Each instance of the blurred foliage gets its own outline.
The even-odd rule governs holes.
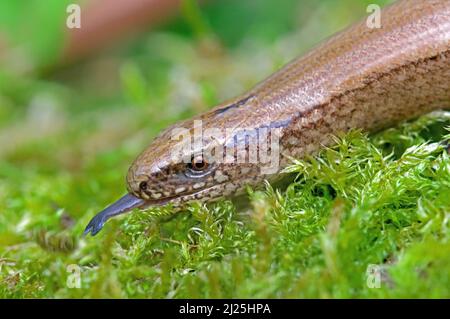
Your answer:
[[[0,2],[0,30],[5,34],[6,38],[15,49],[13,54],[20,57],[12,57],[16,63],[26,64],[32,66],[46,65],[57,59],[64,44],[64,29],[60,27],[65,21],[66,6],[74,1],[67,0],[46,0],[44,5],[42,1],[36,0],[7,0]]]
[[[224,0],[211,2],[199,8],[194,2],[185,1],[181,17],[166,25],[128,41],[82,63],[41,76],[35,70],[55,60],[63,46],[59,24],[65,13],[62,1],[26,1],[0,2],[0,40],[5,33],[24,53],[10,56],[0,69],[0,297],[114,298],[259,297],[450,297],[449,249],[450,173],[448,155],[439,142],[447,140],[448,114],[427,116],[368,137],[357,131],[337,138],[338,146],[323,151],[320,156],[294,162],[288,174],[298,177],[284,191],[267,185],[264,190],[248,190],[250,208],[238,209],[232,202],[224,201],[206,207],[196,204],[173,216],[168,209],[137,212],[108,222],[103,231],[94,238],[80,238],[84,227],[93,215],[125,192],[124,177],[129,164],[159,131],[175,121],[208,109],[216,103],[244,91],[297,55],[364,14],[368,1],[353,0],[293,1],[250,1]],[[367,285],[367,267],[371,264],[379,265],[382,275],[381,289],[370,289]],[[81,289],[68,288],[71,264],[81,267]],[[31,57],[31,69],[21,67]]]

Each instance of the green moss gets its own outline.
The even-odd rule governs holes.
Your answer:
[[[8,183],[2,183],[0,237],[1,247],[1,296],[6,297],[150,297],[158,298],[214,297],[449,297],[449,250],[450,169],[447,151],[438,143],[428,143],[419,133],[440,123],[443,128],[446,122],[445,117],[426,117],[370,137],[356,131],[336,139],[337,146],[323,150],[319,156],[296,162],[285,171],[298,176],[286,190],[279,190],[267,185],[265,191],[249,191],[250,209],[238,211],[228,200],[207,207],[194,204],[185,211],[174,215],[168,209],[131,214],[127,217],[111,221],[97,237],[84,239],[79,235],[95,208],[73,220],[60,208],[50,208],[49,203],[64,203],[71,193],[75,200],[85,196],[74,191],[81,183],[68,175],[49,179],[28,171],[15,173],[13,168],[3,165],[2,173],[18,175],[17,182],[26,180],[19,189]],[[69,275],[67,268],[71,263],[81,267],[81,289],[69,289],[65,283]],[[376,265],[381,271],[381,288],[367,287],[369,265]],[[433,139],[446,141],[442,135]],[[405,150],[397,156],[396,148]]]

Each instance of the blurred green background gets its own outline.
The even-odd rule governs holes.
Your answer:
[[[311,275],[309,283],[318,287],[288,292],[275,284],[280,278],[298,278],[299,273],[261,269],[250,266],[249,270],[239,270],[240,244],[251,245],[248,236],[258,236],[258,228],[245,228],[228,213],[230,204],[217,208],[232,227],[230,247],[216,240],[205,246],[202,257],[186,257],[194,253],[188,243],[192,241],[190,229],[196,225],[209,225],[201,210],[172,220],[151,219],[153,226],[143,221],[146,215],[125,221],[121,219],[107,224],[104,231],[94,238],[80,239],[83,229],[93,215],[125,192],[125,175],[129,165],[159,131],[174,122],[206,110],[225,99],[244,92],[289,61],[340,29],[367,15],[366,6],[371,3],[385,4],[391,1],[359,0],[227,0],[205,1],[200,5],[193,1],[185,1],[174,17],[71,63],[62,63],[68,38],[66,5],[74,1],[50,0],[2,0],[0,7],[0,297],[190,297],[365,297],[390,296],[388,292],[364,291],[339,277],[333,284],[325,283],[318,273]],[[232,273],[250,277],[258,272],[279,290],[249,284],[240,290],[220,288],[221,282],[211,272],[201,273],[201,269],[214,270],[225,259]],[[69,263],[82,266],[82,289],[69,289],[66,284]],[[191,263],[172,260],[184,255]],[[437,295],[441,296],[448,291],[438,290]],[[177,291],[177,285],[188,288]]]

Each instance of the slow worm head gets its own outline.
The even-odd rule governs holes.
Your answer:
[[[288,164],[288,159],[314,153],[322,146],[332,143],[331,135],[354,128],[374,131],[437,109],[450,107],[450,0],[403,0],[385,8],[381,14],[381,28],[369,28],[364,20],[335,35],[305,55],[293,61],[245,94],[192,119],[176,124],[161,133],[130,167],[127,178],[128,194],[94,217],[85,230],[85,234],[98,232],[108,218],[131,210],[170,203],[177,207],[191,201],[207,201],[239,192],[247,185],[259,185],[263,180],[276,177],[280,170]]]

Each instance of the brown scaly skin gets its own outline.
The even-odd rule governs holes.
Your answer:
[[[135,160],[129,170],[127,180],[129,193],[126,206],[114,204],[98,215],[86,228],[86,232],[97,233],[108,218],[136,207],[145,207],[170,203],[176,206],[195,200],[206,201],[240,192],[247,185],[258,185],[265,179],[273,179],[289,162],[289,157],[300,157],[317,152],[322,145],[329,145],[332,141],[330,136],[353,128],[374,131],[437,109],[450,107],[450,0],[403,0],[382,10],[380,29],[368,29],[365,20],[337,34],[304,56],[290,63],[248,92],[228,103],[224,103],[206,113],[168,128]],[[172,138],[172,130],[178,128],[193,128],[194,120],[202,120],[202,128],[249,128],[258,131],[262,128],[277,127],[281,128],[279,169],[273,174],[261,174],[261,163],[212,163],[195,175],[190,165],[182,162],[181,157],[175,163],[172,157],[173,149],[178,141]],[[223,138],[218,142],[225,147],[225,155],[233,157],[232,146],[243,142]],[[205,141],[200,151],[208,150],[215,145]]]

